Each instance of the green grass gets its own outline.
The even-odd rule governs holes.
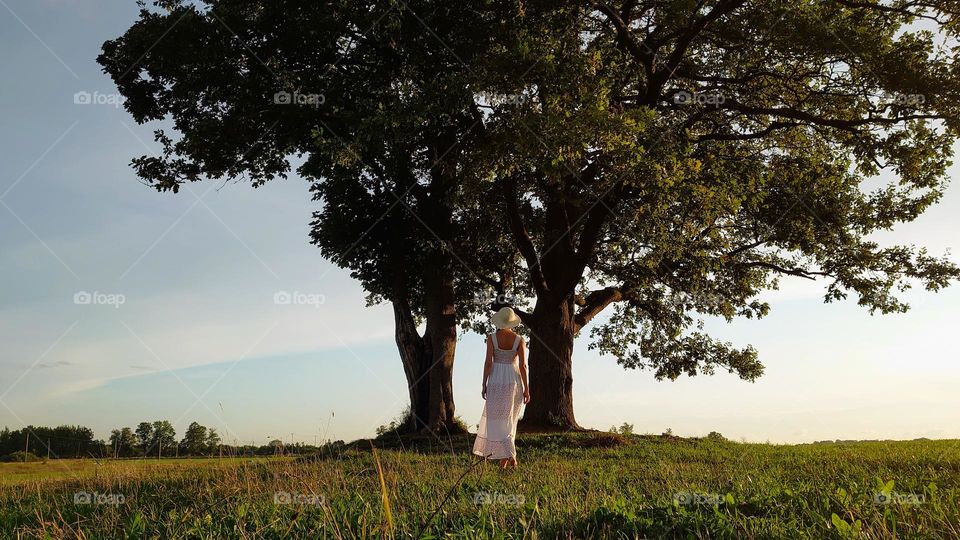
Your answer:
[[[175,465],[181,468],[200,468],[214,465],[229,466],[231,462],[241,463],[241,458],[196,458],[184,459],[165,458],[161,459],[130,459],[116,460],[66,459],[24,463],[0,463],[0,485],[28,485],[30,481],[84,479],[99,476],[108,477],[114,474],[123,474],[132,470],[150,471]]]
[[[0,538],[413,538],[423,529],[422,538],[960,538],[960,441],[873,442],[787,446],[654,437],[618,438],[593,434],[532,436],[520,439],[521,470],[505,472],[475,461],[465,452],[470,440],[458,439],[451,450],[439,444],[401,450],[379,442],[383,485],[373,455],[359,446],[336,456],[310,460],[254,459],[133,461],[0,465]],[[123,495],[122,504],[74,504],[76,492]],[[702,504],[683,505],[674,500],[678,493],[695,493]],[[900,503],[875,504],[874,496],[879,491]],[[303,504],[283,504],[286,493]],[[63,474],[64,464],[76,469],[77,475]]]

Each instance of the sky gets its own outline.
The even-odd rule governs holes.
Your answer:
[[[408,397],[394,338],[390,306],[367,306],[362,288],[344,271],[327,262],[308,241],[309,220],[319,203],[310,200],[307,182],[294,176],[254,189],[242,181],[196,183],[177,194],[161,194],[140,183],[129,165],[131,158],[157,152],[152,125],[138,126],[117,102],[116,88],[94,62],[103,41],[119,36],[137,17],[134,1],[47,0],[0,0],[0,205],[0,426],[81,424],[105,439],[111,429],[159,419],[171,420],[180,435],[192,420],[218,429],[225,441],[262,444],[272,439],[307,442],[363,437],[400,414]],[[761,297],[771,303],[771,314],[762,320],[708,321],[708,329],[718,338],[758,348],[767,372],[752,384],[727,373],[659,382],[649,372],[628,370],[588,349],[588,332],[578,340],[574,356],[574,400],[578,420],[584,426],[602,429],[627,422],[638,432],[700,436],[715,430],[734,440],[792,443],[832,439],[960,438],[960,355],[956,333],[960,291],[956,286],[938,294],[907,293],[914,308],[909,314],[872,316],[852,301],[823,304],[823,284],[797,279]],[[960,219],[960,188],[955,181],[939,205],[914,222],[877,238],[882,242],[924,245],[937,255],[955,246]],[[471,426],[480,421],[483,336],[467,333],[460,338],[453,384],[458,414]]]

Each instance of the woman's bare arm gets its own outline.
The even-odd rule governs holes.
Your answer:
[[[529,403],[530,398],[526,365],[525,358],[525,343],[522,337],[518,348],[519,360],[519,369],[524,389],[523,391],[524,403]]]
[[[486,399],[487,387],[487,380],[492,370],[493,362],[493,345],[490,337],[488,337],[486,343],[486,352],[483,375],[482,388],[482,395],[483,399]]]

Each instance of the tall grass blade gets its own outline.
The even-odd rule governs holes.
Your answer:
[[[383,510],[386,523],[386,529],[391,537],[394,531],[394,522],[389,497],[389,493],[386,484],[382,466],[380,458],[371,440],[371,447],[379,478]]]

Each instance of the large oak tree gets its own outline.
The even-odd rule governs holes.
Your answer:
[[[592,328],[593,346],[616,357],[624,366],[651,369],[658,379],[725,369],[751,381],[763,372],[755,349],[717,341],[702,330],[703,317],[762,317],[770,307],[755,298],[783,277],[827,280],[826,302],[854,295],[861,306],[884,313],[907,310],[895,292],[915,284],[935,292],[959,276],[956,265],[914,246],[880,246],[871,235],[916,218],[940,198],[947,181],[945,172],[960,125],[960,70],[954,58],[958,16],[956,2],[748,1],[744,0],[686,1],[550,2],[525,2],[500,55],[489,59],[491,90],[516,97],[493,111],[484,125],[494,177],[503,195],[501,209],[525,262],[536,298],[533,308],[520,314],[531,331],[531,399],[522,422],[527,428],[577,428],[572,399],[571,353],[576,335],[606,308],[614,306],[609,320]],[[891,175],[888,183],[876,182],[879,173]]]
[[[201,2],[166,0],[142,8],[139,19],[122,37],[105,43],[99,61],[127,99],[125,106],[139,123],[172,119],[177,137],[158,130],[155,138],[163,145],[163,156],[144,156],[133,160],[137,174],[159,190],[176,192],[183,183],[214,178],[247,176],[255,187],[290,172],[290,156],[303,157],[297,172],[312,181],[315,197],[324,206],[315,214],[311,238],[332,261],[348,269],[361,281],[373,301],[389,301],[393,304],[397,344],[408,383],[411,406],[407,429],[456,430],[452,376],[458,324],[481,307],[468,301],[476,287],[497,285],[496,271],[509,256],[496,254],[498,244],[478,233],[493,230],[488,215],[462,212],[478,202],[460,188],[475,171],[467,157],[476,146],[474,128],[478,123],[472,92],[473,74],[469,69],[490,39],[485,27],[490,13],[436,1],[329,2],[209,0]],[[475,270],[466,271],[456,261],[459,252],[470,253]]]

